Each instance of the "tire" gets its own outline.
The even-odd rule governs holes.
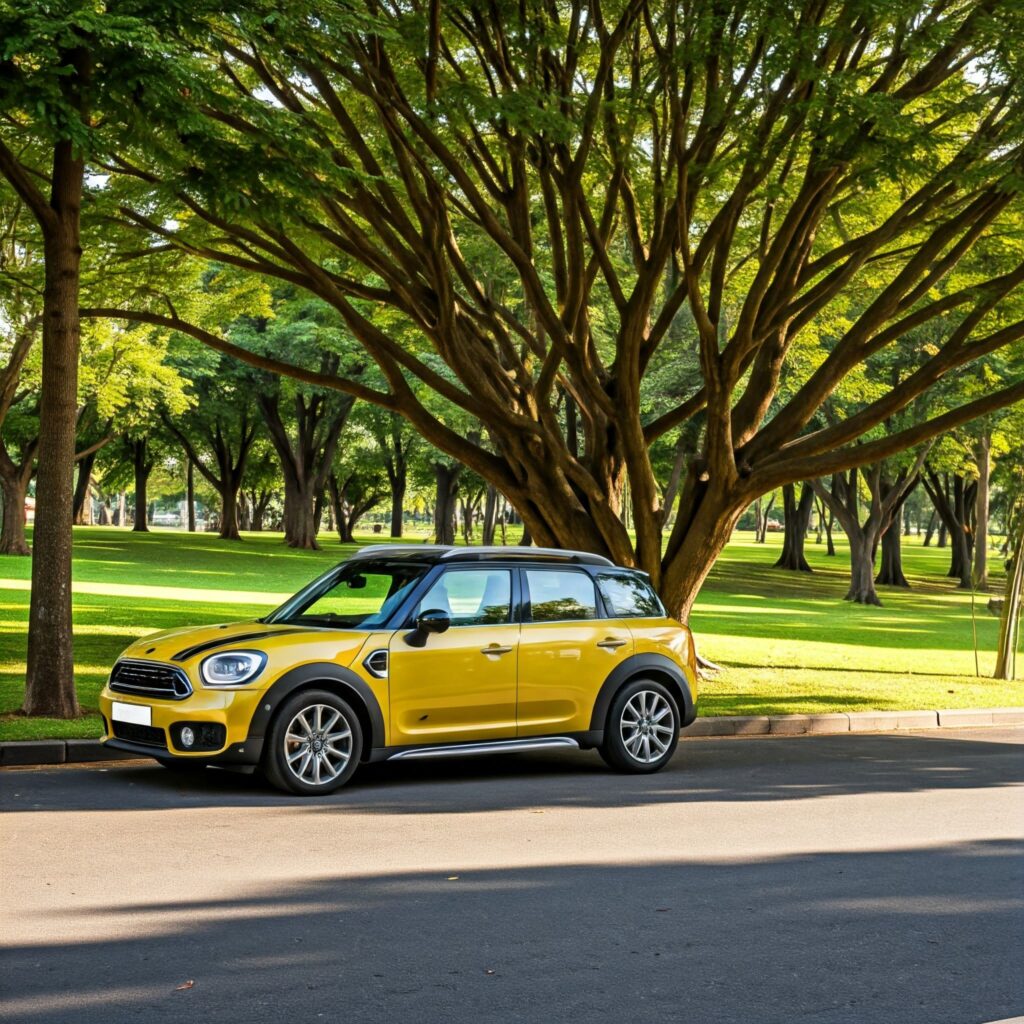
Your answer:
[[[162,767],[171,771],[186,773],[194,773],[203,770],[207,767],[207,763],[203,761],[190,758],[164,757],[154,758]]]
[[[672,757],[678,745],[681,717],[676,699],[662,683],[647,679],[636,679],[625,684],[613,698],[604,732],[604,739],[600,749],[601,756],[610,767],[621,772],[647,774],[655,772],[664,767]]]
[[[359,764],[363,746],[363,732],[358,715],[347,702],[335,694],[324,690],[305,690],[285,701],[275,715],[268,733],[262,767],[267,780],[279,790],[299,795],[324,795],[336,791],[351,778]]]

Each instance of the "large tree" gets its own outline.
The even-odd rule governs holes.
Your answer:
[[[177,328],[258,365],[372,401],[407,418],[434,446],[472,469],[508,497],[537,542],[590,549],[647,569],[672,611],[684,616],[744,507],[775,487],[871,464],[1024,396],[1021,378],[881,437],[874,430],[960,368],[1024,337],[1024,321],[998,322],[1001,304],[1024,280],[1020,246],[989,244],[1020,206],[1024,10],[998,0],[791,1],[754,7],[743,0],[699,0],[685,5],[618,2],[325,5],[299,0],[283,11],[271,2],[219,5],[185,35],[195,54],[189,130],[161,136],[163,147],[115,153],[110,166],[152,192],[123,215],[150,239],[308,289],[334,308],[383,373],[384,389],[233,348],[216,332],[167,312],[135,309],[128,314]],[[829,396],[876,352],[900,348],[915,328],[940,322],[941,341],[911,353],[895,385],[844,421],[822,426],[814,419]],[[644,387],[651,367],[670,354],[680,316],[692,320],[700,381],[685,398],[652,419]],[[650,454],[660,441],[700,416],[705,426],[685,469],[670,534]],[[420,397],[433,390],[485,426],[479,443],[448,425]],[[987,255],[970,279],[941,291],[950,272],[976,251]],[[567,437],[562,396],[569,395],[580,422]],[[775,403],[784,371],[794,381],[789,398]],[[174,221],[152,214],[159,202],[176,204]]]
[[[107,188],[104,178],[87,174],[88,160],[128,144],[137,121],[170,123],[178,119],[170,108],[184,97],[169,47],[175,29],[182,32],[185,5],[165,4],[160,11],[165,39],[158,43],[149,11],[143,18],[140,4],[97,3],[92,0],[4,0],[0,16],[0,173],[38,226],[44,270],[40,305],[41,337],[40,429],[36,455],[36,512],[27,647],[25,713],[69,717],[78,713],[73,674],[71,587],[73,484],[78,416],[79,313],[87,205]],[[93,300],[110,300],[102,293]],[[138,118],[144,108],[151,116]]]

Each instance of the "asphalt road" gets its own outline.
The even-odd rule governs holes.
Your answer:
[[[192,778],[145,765],[0,772],[0,870],[3,1018],[14,1021],[116,1024],[123,1021],[368,1022],[589,1022],[978,1024],[1024,1013],[1024,730],[979,729],[953,733],[684,741],[670,769],[649,778],[608,774],[594,754],[524,755],[473,761],[373,766],[335,797],[314,801],[281,797],[253,778],[208,771]]]

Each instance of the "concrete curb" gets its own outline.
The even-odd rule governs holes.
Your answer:
[[[908,730],[1024,725],[1024,707],[1003,708],[902,711],[879,711],[771,716],[719,716],[700,717],[682,732],[688,737],[715,737],[761,735],[820,735],[856,732],[886,732]]]
[[[1024,725],[1024,706],[985,709],[956,709],[933,711],[879,711],[769,716],[716,716],[700,717],[682,731],[685,737],[734,737],[776,735],[790,736],[933,729]],[[97,740],[69,739],[0,742],[0,767],[43,765],[138,759],[136,755],[108,749]]]
[[[0,767],[18,766],[45,765],[131,759],[137,755],[105,748],[99,740],[78,739],[58,740],[7,741],[0,743]]]

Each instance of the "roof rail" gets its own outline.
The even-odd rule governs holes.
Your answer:
[[[607,566],[615,565],[609,559],[593,553],[551,548],[515,546],[455,546],[405,543],[401,544],[378,544],[365,546],[352,553],[348,559],[370,557],[425,558],[448,562],[460,562],[498,560],[529,560]]]
[[[449,547],[441,556],[441,560],[448,562],[455,561],[475,561],[509,559],[517,559],[545,561],[557,561],[583,564],[611,566],[615,564],[605,557],[593,553],[551,548],[515,546],[498,546],[476,547]]]

